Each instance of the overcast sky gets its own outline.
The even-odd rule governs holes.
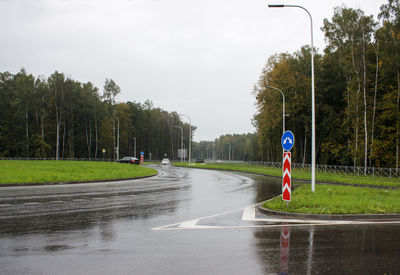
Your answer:
[[[18,72],[22,66],[35,76],[43,75],[47,77],[56,70],[80,82],[93,82],[102,92],[105,79],[112,78],[122,89],[118,101],[135,101],[143,103],[147,99],[153,101],[155,107],[188,115],[196,126],[195,141],[212,140],[223,134],[255,132],[250,122],[256,110],[252,90],[268,57],[276,53],[298,51],[302,45],[310,44],[310,24],[308,16],[303,10],[295,8],[269,9],[266,4],[280,3],[302,5],[312,13],[314,24],[314,46],[322,51],[325,45],[323,34],[320,30],[324,18],[331,19],[334,7],[344,4],[349,7],[362,9],[367,15],[374,14],[375,20],[381,5],[387,2],[383,0],[314,0],[292,1],[239,0],[89,0],[0,0],[0,24],[1,28],[0,59],[0,71]]]

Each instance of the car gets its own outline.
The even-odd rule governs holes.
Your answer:
[[[206,162],[202,159],[197,159],[196,158],[195,163],[204,163]]]
[[[118,160],[118,163],[136,164],[140,164],[140,163],[139,159],[138,159],[134,157],[123,157],[122,159]]]
[[[169,165],[170,164],[170,160],[168,158],[164,158],[161,163],[161,165]]]

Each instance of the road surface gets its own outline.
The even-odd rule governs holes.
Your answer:
[[[153,178],[115,182],[49,186],[17,187],[5,187],[0,189],[0,274],[276,274],[280,273],[305,274],[400,274],[400,225],[395,223],[389,224],[320,224],[300,223],[292,224],[262,220],[252,205],[272,197],[280,193],[281,184],[279,179],[227,172],[155,166],[161,173]]]

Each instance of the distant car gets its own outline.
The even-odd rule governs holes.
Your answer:
[[[170,163],[169,159],[168,158],[164,158],[161,163],[161,165],[169,165]]]
[[[140,164],[140,163],[139,159],[138,159],[134,157],[123,157],[122,159],[118,160],[118,163],[122,163],[135,164]]]
[[[197,159],[196,158],[195,163],[204,163],[206,162],[202,159]]]

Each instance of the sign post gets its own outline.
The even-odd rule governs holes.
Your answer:
[[[291,201],[291,152],[284,152],[283,155],[283,169],[282,188],[282,200],[287,201],[287,202]]]
[[[290,150],[293,148],[294,142],[294,136],[292,132],[290,131],[285,131],[282,136],[281,140],[281,144],[284,151],[283,152],[282,175],[282,200],[286,201],[288,205],[291,200],[291,154]]]
[[[141,160],[141,164],[143,164],[144,158],[144,153],[142,150],[140,153],[141,157],[140,162]]]

